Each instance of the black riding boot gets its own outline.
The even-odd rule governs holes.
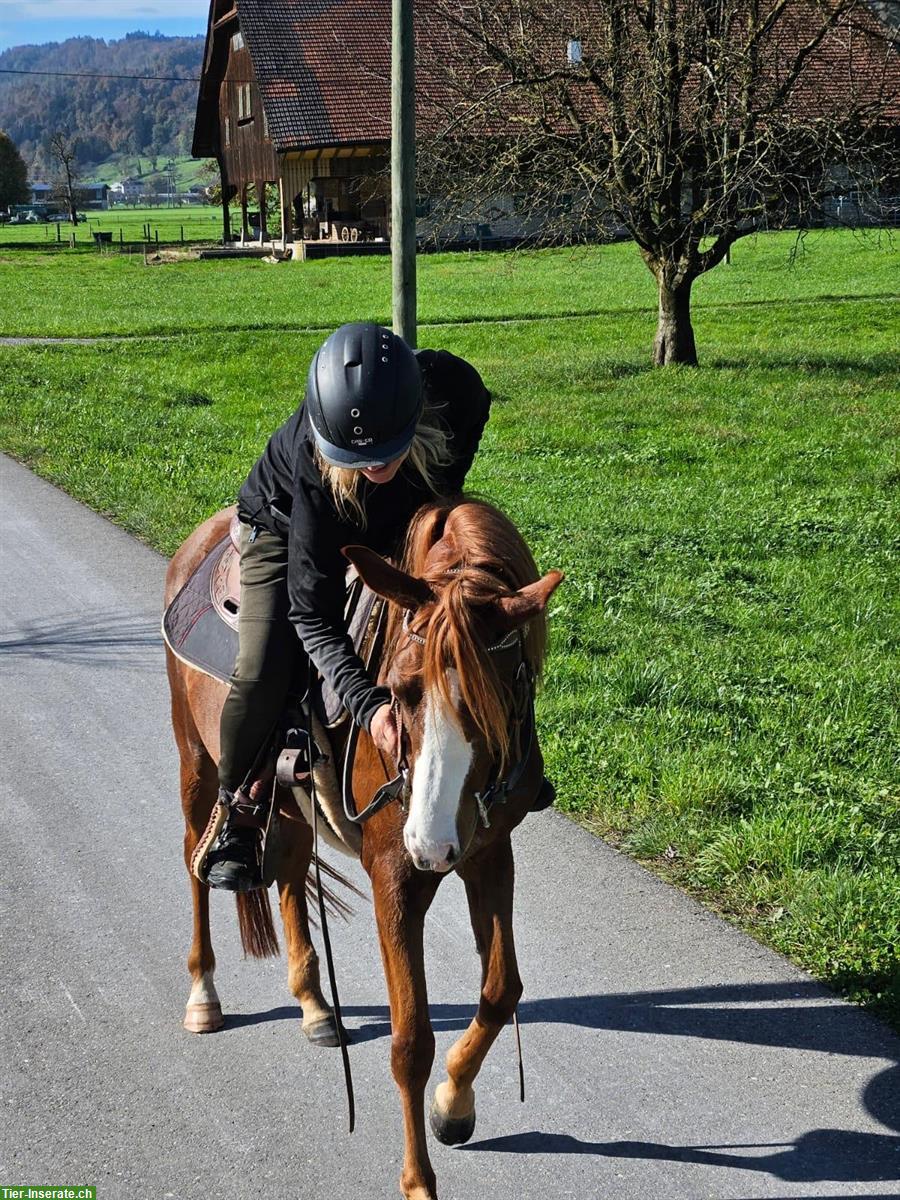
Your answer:
[[[556,793],[554,785],[545,777],[537,794],[529,809],[532,812],[539,811],[551,807],[555,801]]]
[[[220,802],[225,802],[231,810],[221,831],[208,854],[205,865],[205,880],[209,887],[236,892],[247,892],[262,886],[261,862],[261,829],[255,824],[237,824],[237,815],[233,806],[236,798],[223,790],[220,794]]]

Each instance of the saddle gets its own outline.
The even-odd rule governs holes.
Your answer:
[[[316,797],[321,837],[337,850],[358,858],[361,844],[360,829],[345,816],[337,764],[345,746],[348,715],[337,695],[321,678],[304,670],[302,684],[293,690],[281,723],[282,737],[271,753],[264,756],[249,789],[255,798],[274,786],[277,761],[278,783],[292,794],[296,806],[282,807],[282,815],[296,817],[296,807],[312,823],[312,794]],[[230,681],[237,655],[240,602],[240,522],[235,515],[225,536],[211,549],[164,612],[162,630],[167,645],[177,657],[191,667],[225,683]],[[346,581],[345,619],[353,646],[363,655],[373,637],[383,602],[365,586],[353,567],[349,568]],[[209,850],[226,817],[217,804],[210,826],[198,847]],[[301,702],[308,698],[312,724],[314,762],[310,766],[306,735],[308,716]],[[265,843],[271,848],[278,842],[270,820]]]

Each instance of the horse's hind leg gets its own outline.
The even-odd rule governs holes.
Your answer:
[[[221,1006],[214,982],[215,958],[211,941],[209,915],[209,888],[191,873],[191,857],[208,821],[216,797],[217,781],[214,765],[207,757],[205,762],[181,762],[181,786],[186,825],[184,840],[184,857],[191,884],[193,904],[193,937],[188,959],[188,968],[193,982],[185,1013],[184,1027],[194,1033],[214,1032],[223,1026]]]
[[[217,794],[217,775],[215,766],[203,744],[190,711],[180,665],[167,650],[167,663],[171,690],[173,727],[180,758],[180,790],[185,823],[184,858],[191,885],[193,905],[193,934],[188,963],[192,986],[185,1012],[184,1027],[192,1033],[215,1032],[223,1026],[222,1012],[214,981],[215,958],[211,942],[209,916],[209,888],[198,881],[191,871],[191,859],[195,848],[207,825]]]
[[[471,1138],[475,1125],[474,1081],[491,1046],[503,1027],[512,1017],[522,992],[516,960],[512,924],[514,869],[511,845],[508,835],[475,860],[464,875],[472,924],[482,964],[482,986],[479,1006],[475,1017],[466,1031],[450,1048],[446,1060],[448,1079],[436,1089],[431,1112],[431,1127],[438,1139],[447,1144],[460,1144]]]
[[[318,958],[311,941],[306,896],[306,880],[312,856],[312,831],[305,821],[286,819],[281,822],[282,858],[277,878],[288,959],[289,986],[302,1008],[302,1029],[311,1043],[323,1046],[335,1046],[339,1044],[334,1017],[321,991]]]

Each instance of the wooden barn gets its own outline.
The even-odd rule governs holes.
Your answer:
[[[388,175],[390,124],[390,0],[317,0],[211,0],[193,143],[193,155],[217,159],[222,181],[224,238],[231,238],[227,200],[240,199],[243,237],[277,238],[285,245],[297,239],[388,240],[390,208]],[[265,206],[258,203],[266,184],[278,187],[278,213],[267,229]],[[251,195],[259,215],[251,212]]]

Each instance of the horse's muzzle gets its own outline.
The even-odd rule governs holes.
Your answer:
[[[445,873],[453,868],[459,858],[459,847],[454,843],[444,843],[429,847],[427,851],[416,848],[407,847],[414,864],[418,870],[439,873]]]

